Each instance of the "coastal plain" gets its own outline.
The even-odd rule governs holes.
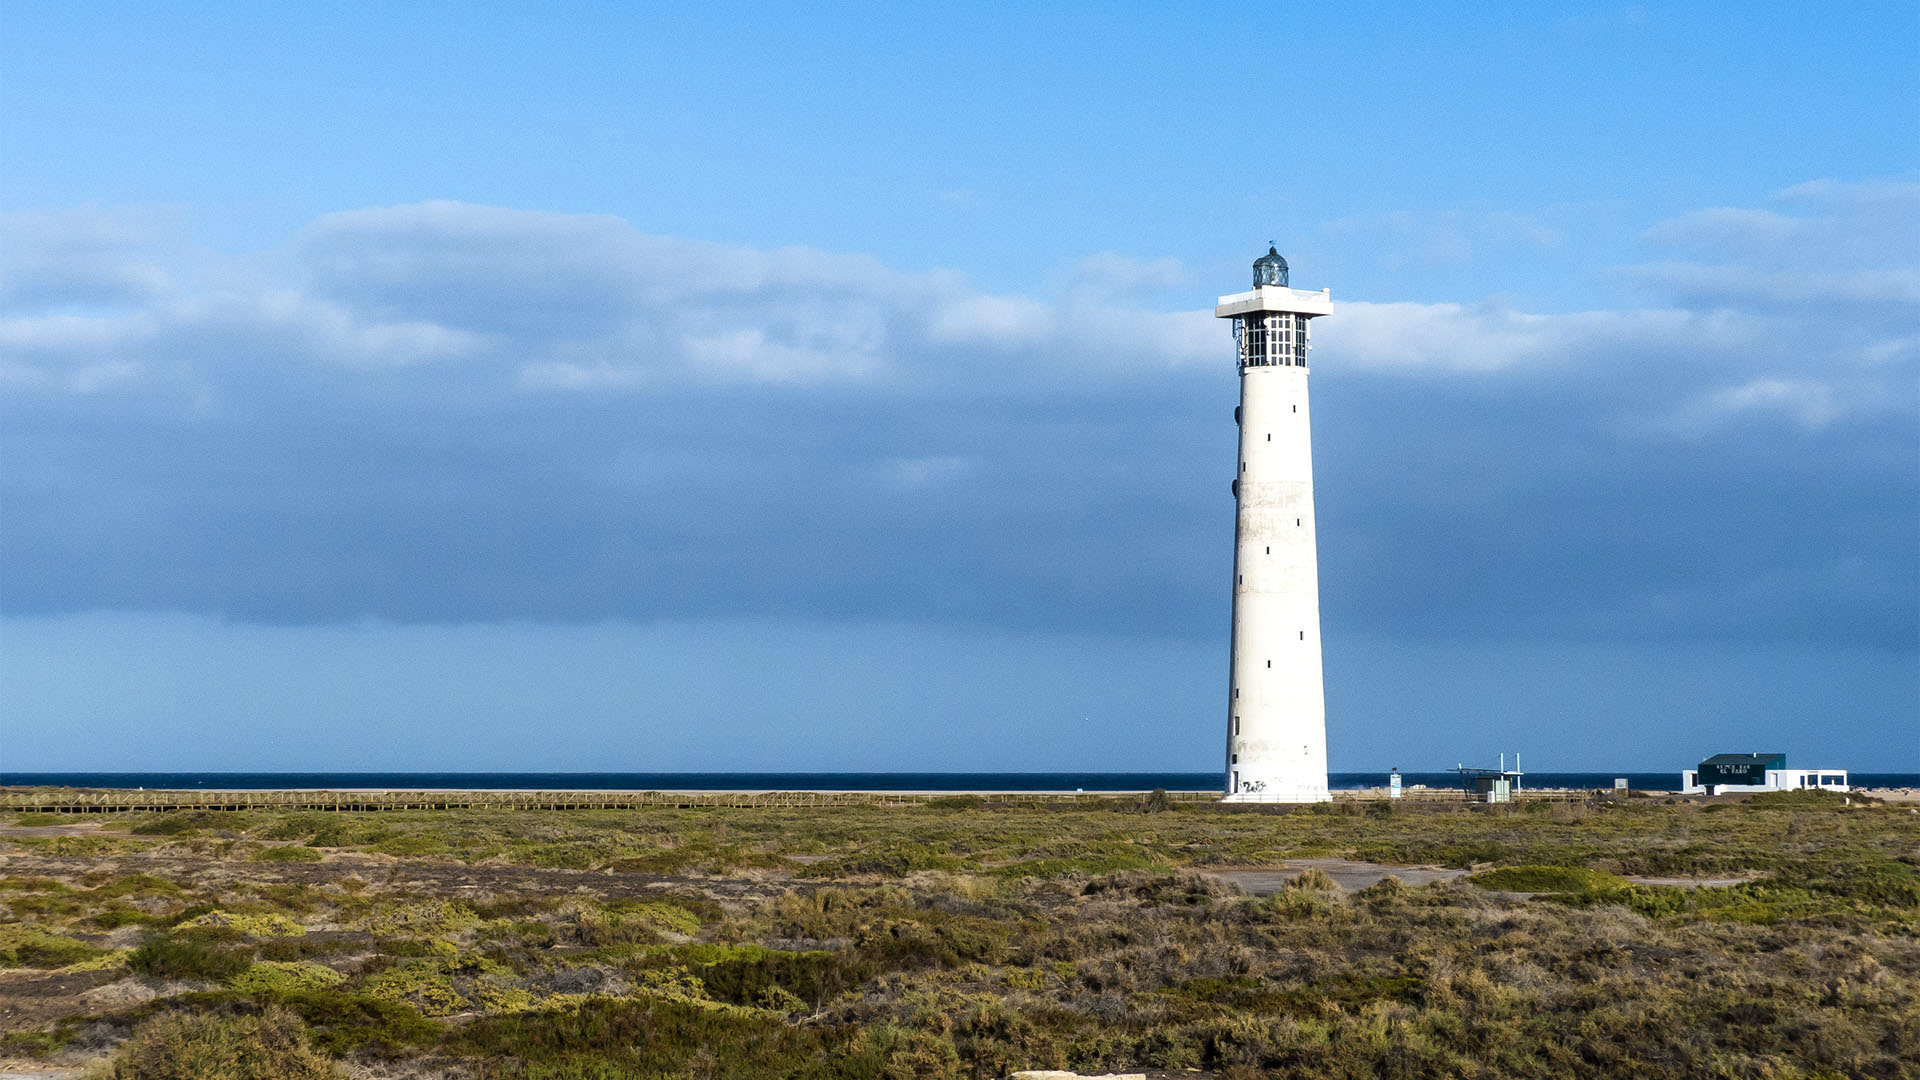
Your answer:
[[[1903,803],[1797,792],[1715,800],[1610,796],[1492,806],[1360,800],[1306,807],[1232,807],[1132,794],[1038,806],[968,794],[893,806],[636,808],[619,810],[175,811],[87,815],[20,814],[0,821],[0,1077],[339,1077],[600,1080],[616,1077],[1000,1077],[1025,1068],[1205,1077],[1920,1076],[1920,815]]]

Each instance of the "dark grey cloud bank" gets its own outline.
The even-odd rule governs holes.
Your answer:
[[[1225,620],[1235,387],[1226,333],[1200,307],[1241,282],[1190,282],[1195,310],[1165,314],[1145,305],[1179,268],[1102,256],[1049,298],[996,296],[953,274],[905,274],[858,255],[736,249],[645,235],[616,219],[435,203],[328,215],[278,251],[234,257],[198,250],[162,217],[74,211],[10,218],[0,279],[0,607],[17,616],[109,609],[193,611],[268,623],[841,618],[1164,636],[1218,636]],[[1920,638],[1920,267],[1920,187],[1818,183],[1784,193],[1770,207],[1704,211],[1651,229],[1646,265],[1618,269],[1647,299],[1635,309],[1533,315],[1485,305],[1345,302],[1318,337],[1315,414],[1327,631],[1423,637],[1811,642],[1910,650]]]

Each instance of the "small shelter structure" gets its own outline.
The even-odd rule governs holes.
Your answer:
[[[1517,767],[1510,770],[1504,767],[1493,769],[1459,766],[1455,770],[1460,777],[1462,788],[1476,801],[1492,803],[1511,801],[1514,795],[1519,792],[1523,774]]]

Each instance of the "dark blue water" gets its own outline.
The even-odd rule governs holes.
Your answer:
[[[280,789],[639,790],[1130,791],[1169,790],[1220,790],[1223,776],[1218,772],[1040,773],[814,773],[780,772],[669,773],[271,772],[249,773],[217,772],[0,772],[0,786],[240,790]],[[1611,788],[1616,777],[1625,777],[1636,790],[1671,791],[1679,789],[1679,771],[1667,772],[1526,772],[1525,788]],[[1855,787],[1920,787],[1920,774],[1851,774]],[[1331,773],[1329,782],[1335,790],[1386,786],[1386,772]],[[1459,787],[1459,778],[1452,772],[1403,772],[1403,783],[1438,788]]]

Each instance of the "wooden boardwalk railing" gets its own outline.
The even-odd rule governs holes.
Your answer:
[[[785,808],[887,806],[913,806],[966,797],[967,793],[836,791],[753,792],[575,791],[298,791],[90,790],[41,789],[0,792],[0,811],[80,814],[180,810],[221,811],[275,810],[342,811],[459,810],[616,810],[655,807],[686,808]],[[1140,798],[1134,793],[1021,793],[981,793],[980,799],[998,804],[1100,803],[1112,798]],[[1168,792],[1168,799],[1178,802],[1210,802],[1220,797],[1213,792]]]
[[[752,808],[907,807],[967,798],[970,793],[839,791],[740,792],[606,791],[379,791],[293,790],[216,791],[40,788],[0,792],[0,812],[24,813],[97,814],[168,810],[226,811],[270,810],[360,812],[422,810],[627,810],[645,808]],[[1010,792],[976,794],[982,802],[1001,805],[1105,804],[1114,799],[1140,799],[1145,792]],[[1405,792],[1400,802],[1424,804],[1463,804],[1471,800],[1459,790],[1430,789]],[[1592,798],[1590,791],[1520,792],[1516,801],[1566,801]],[[1169,791],[1165,797],[1177,803],[1219,803],[1220,794],[1212,791]],[[1382,790],[1334,791],[1337,803],[1387,801]]]

